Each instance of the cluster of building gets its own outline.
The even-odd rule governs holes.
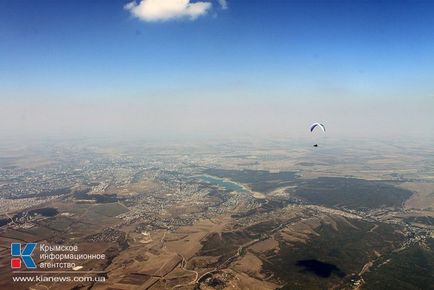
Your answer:
[[[112,228],[107,228],[102,231],[96,234],[87,237],[87,240],[91,242],[121,242],[125,240],[125,233],[116,229]]]

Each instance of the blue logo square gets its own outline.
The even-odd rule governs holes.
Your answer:
[[[11,246],[11,254],[13,257],[17,257],[21,256],[21,244],[19,243],[12,243]]]

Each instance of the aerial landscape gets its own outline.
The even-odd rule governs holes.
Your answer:
[[[208,289],[374,289],[421,290],[434,288],[434,3],[424,1],[233,1],[228,0],[46,1],[0,1],[0,53],[6,57],[0,60],[0,289],[62,290]]]
[[[14,241],[33,241],[55,244],[76,244],[105,253],[107,258],[102,262],[89,261],[80,265],[86,270],[100,269],[106,278],[105,284],[78,283],[69,287],[76,289],[133,289],[224,289],[231,287],[242,289],[349,288],[378,289],[399,281],[403,289],[427,289],[433,286],[432,270],[434,266],[434,152],[433,147],[409,144],[405,155],[395,146],[373,141],[365,141],[361,147],[348,149],[344,144],[337,142],[320,152],[301,142],[297,146],[279,140],[247,143],[234,150],[230,144],[212,143],[200,145],[142,143],[104,147],[96,144],[80,144],[48,146],[44,144],[30,148],[2,149],[1,170],[2,205],[1,228],[2,265],[9,264],[9,244]],[[27,285],[33,289],[63,289],[63,285],[52,283],[36,283]],[[1,272],[0,280],[1,286],[9,289],[11,272]],[[377,150],[366,150],[373,145]]]

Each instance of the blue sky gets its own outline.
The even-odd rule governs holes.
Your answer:
[[[73,115],[92,114],[89,134],[132,127],[141,132],[165,131],[186,133],[221,132],[235,122],[238,131],[254,134],[255,130],[283,134],[300,133],[289,126],[279,126],[282,122],[302,125],[317,116],[336,125],[353,115],[347,126],[362,124],[367,114],[373,121],[366,134],[400,133],[392,130],[394,121],[401,121],[402,114],[414,114],[414,122],[434,122],[434,55],[434,1],[227,1],[227,9],[223,9],[218,1],[201,1],[211,3],[207,10],[194,19],[188,16],[152,21],[139,17],[124,7],[129,1],[75,1],[0,1],[0,99],[9,122],[0,128],[2,132],[21,131],[26,134],[37,126],[40,133],[68,132],[72,134],[82,131],[83,124],[74,119]],[[216,122],[197,112],[201,109],[212,111],[212,119],[230,118],[220,129]],[[268,121],[259,126],[255,122],[258,114]],[[142,117],[136,108],[142,108],[153,117]],[[41,115],[45,116],[41,122],[28,122]],[[386,127],[377,126],[384,116]],[[62,112],[52,116],[53,109]],[[116,115],[112,120],[106,112]],[[340,124],[339,131],[347,128]],[[164,124],[159,127],[150,123]]]

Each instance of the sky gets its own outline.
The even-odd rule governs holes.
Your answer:
[[[404,137],[434,137],[434,1],[343,1],[211,0],[193,1],[189,0],[83,1],[20,1],[0,1],[0,133],[4,140],[10,137],[53,137],[132,136],[143,137],[163,135],[176,136],[252,136],[307,137],[310,123],[318,121],[325,124],[330,137]]]

